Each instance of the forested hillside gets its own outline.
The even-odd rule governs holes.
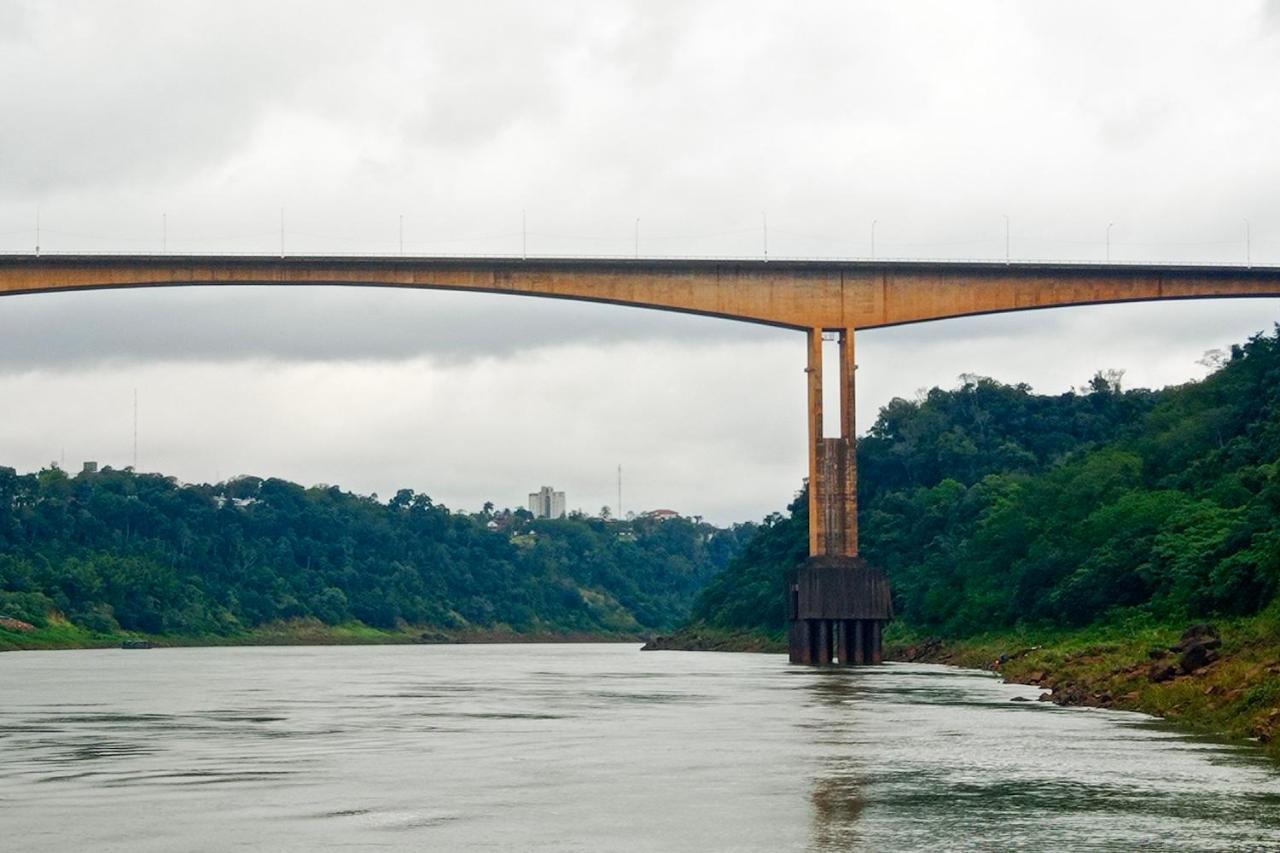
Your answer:
[[[278,479],[243,478],[216,485],[181,485],[171,478],[112,469],[70,476],[55,468],[25,475],[0,467],[0,615],[42,626],[59,617],[96,632],[124,630],[180,635],[229,635],[279,620],[309,618],[331,625],[355,621],[381,628],[427,626],[460,631],[497,628],[519,632],[634,632],[671,626],[685,617],[694,594],[733,554],[751,527],[723,530],[682,518],[618,523],[586,518],[532,521],[527,512],[461,514],[405,489],[386,503],[331,487],[306,488]]]
[[[1164,620],[1252,614],[1274,598],[1280,568],[1280,330],[1233,347],[1225,363],[1203,381],[1158,392],[1119,390],[1115,381],[1099,375],[1082,391],[1047,397],[988,379],[967,378],[953,391],[934,389],[919,401],[893,400],[859,446],[861,553],[889,572],[900,619],[908,626],[955,638],[1015,625],[1078,626],[1130,611]],[[783,574],[806,555],[807,499],[801,494],[784,517],[775,515],[695,603],[693,618],[720,628],[782,629]]]

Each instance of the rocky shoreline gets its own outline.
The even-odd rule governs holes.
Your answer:
[[[0,617],[0,652],[116,648],[127,643],[147,643],[151,648],[304,645],[488,644],[641,642],[639,635],[628,633],[610,634],[589,632],[557,633],[546,631],[520,633],[500,628],[484,629],[446,630],[428,626],[406,626],[397,630],[382,630],[355,623],[333,626],[308,618],[266,624],[245,632],[222,635],[148,634],[130,632],[92,633],[72,624],[61,617],[51,618],[49,626],[39,627],[17,619]]]
[[[696,625],[683,628],[672,634],[652,637],[642,647],[642,651],[705,651],[728,652],[783,653],[787,652],[786,643],[782,638],[756,631],[727,631]]]
[[[1039,699],[1064,706],[1087,706],[1139,712],[1161,717],[1198,731],[1257,741],[1280,758],[1280,649],[1274,641],[1252,636],[1248,630],[1230,630],[1220,633],[1216,626],[1202,623],[1187,627],[1174,643],[1144,644],[1138,639],[1075,645],[1053,644],[1022,646],[992,655],[997,641],[953,642],[931,639],[890,649],[893,660],[928,662],[987,669],[1001,675],[1006,681],[1045,688]]]
[[[1090,629],[1035,637],[1021,634],[998,635],[967,640],[924,639],[887,645],[887,661],[934,663],[989,670],[1012,682],[1044,688],[1040,700],[1064,706],[1081,706],[1133,711],[1163,718],[1195,731],[1257,741],[1280,759],[1280,628],[1263,617],[1214,625],[1200,623],[1181,630],[1165,627]],[[644,648],[652,650],[786,652],[784,639],[759,632],[732,632],[696,625],[650,641]]]

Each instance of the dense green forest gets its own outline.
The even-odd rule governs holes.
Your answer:
[[[1070,627],[1136,614],[1160,621],[1253,614],[1275,597],[1280,570],[1280,327],[1232,348],[1204,381],[1158,391],[1121,390],[1116,377],[1099,375],[1078,392],[1047,396],[984,378],[964,377],[956,390],[933,389],[917,401],[897,399],[885,407],[859,447],[861,552],[890,573],[899,618],[909,627],[953,638],[1020,625]],[[782,587],[785,572],[807,555],[807,497],[801,493],[785,515],[771,516],[724,573],[712,580],[694,604],[694,618],[715,628],[780,630],[783,626]]]
[[[70,476],[56,467],[25,475],[0,467],[0,615],[42,626],[61,618],[94,632],[132,631],[177,635],[230,635],[280,620],[313,619],[331,625],[354,622],[385,629],[427,625],[458,633],[486,629],[552,633],[632,633],[669,627],[686,617],[693,596],[750,535],[751,525],[724,530],[687,519],[612,521],[582,517],[534,521],[526,510],[462,514],[406,489],[386,503],[331,487],[305,488],[284,480],[246,477],[215,485],[182,485],[170,477],[107,469]]]

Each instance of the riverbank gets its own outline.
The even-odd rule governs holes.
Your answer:
[[[310,618],[271,623],[248,631],[222,635],[175,635],[128,632],[96,633],[56,617],[39,627],[12,620],[0,621],[0,651],[89,649],[94,648],[117,648],[127,641],[142,641],[157,647],[196,647],[288,645],[380,645],[405,644],[520,643],[631,642],[640,642],[642,638],[633,634],[529,632],[521,633],[506,629],[443,630],[428,626],[408,626],[395,630],[378,629],[356,622],[330,626]]]
[[[656,636],[648,640],[643,647],[643,651],[661,651],[666,650],[689,651],[746,652],[769,653],[787,653],[787,644],[785,635],[759,631],[732,631],[715,628],[701,624],[693,624],[679,629],[671,634]]]
[[[1046,690],[1041,699],[1063,705],[1100,707],[1140,712],[1163,718],[1192,730],[1240,739],[1256,739],[1274,756],[1280,759],[1280,622],[1270,615],[1197,626],[1179,626],[1127,623],[1069,631],[1018,631],[994,633],[961,640],[942,640],[912,633],[895,624],[886,637],[886,659],[897,661],[936,663],[994,671],[1010,682],[1038,685]],[[647,649],[786,652],[785,638],[761,632],[732,632],[695,625],[650,642]]]
[[[1200,732],[1255,739],[1280,758],[1280,627],[1273,618],[1262,617],[1186,627],[1121,625],[1070,632],[1026,632],[990,635],[959,641],[908,638],[887,650],[894,660],[941,663],[992,670],[1011,682],[1030,684],[1046,688],[1042,699],[1060,704],[1111,708],[1153,714]]]

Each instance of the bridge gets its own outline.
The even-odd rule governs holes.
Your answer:
[[[100,255],[0,255],[0,296],[82,290],[202,285],[349,286],[441,289],[582,300],[704,315],[795,329],[808,335],[809,560],[795,571],[787,586],[791,661],[811,664],[880,662],[882,626],[893,616],[886,576],[858,557],[855,421],[855,331],[955,317],[1079,305],[1202,298],[1280,297],[1280,267],[897,261],[416,257]],[[836,333],[840,346],[840,436],[823,435],[823,333]]]

